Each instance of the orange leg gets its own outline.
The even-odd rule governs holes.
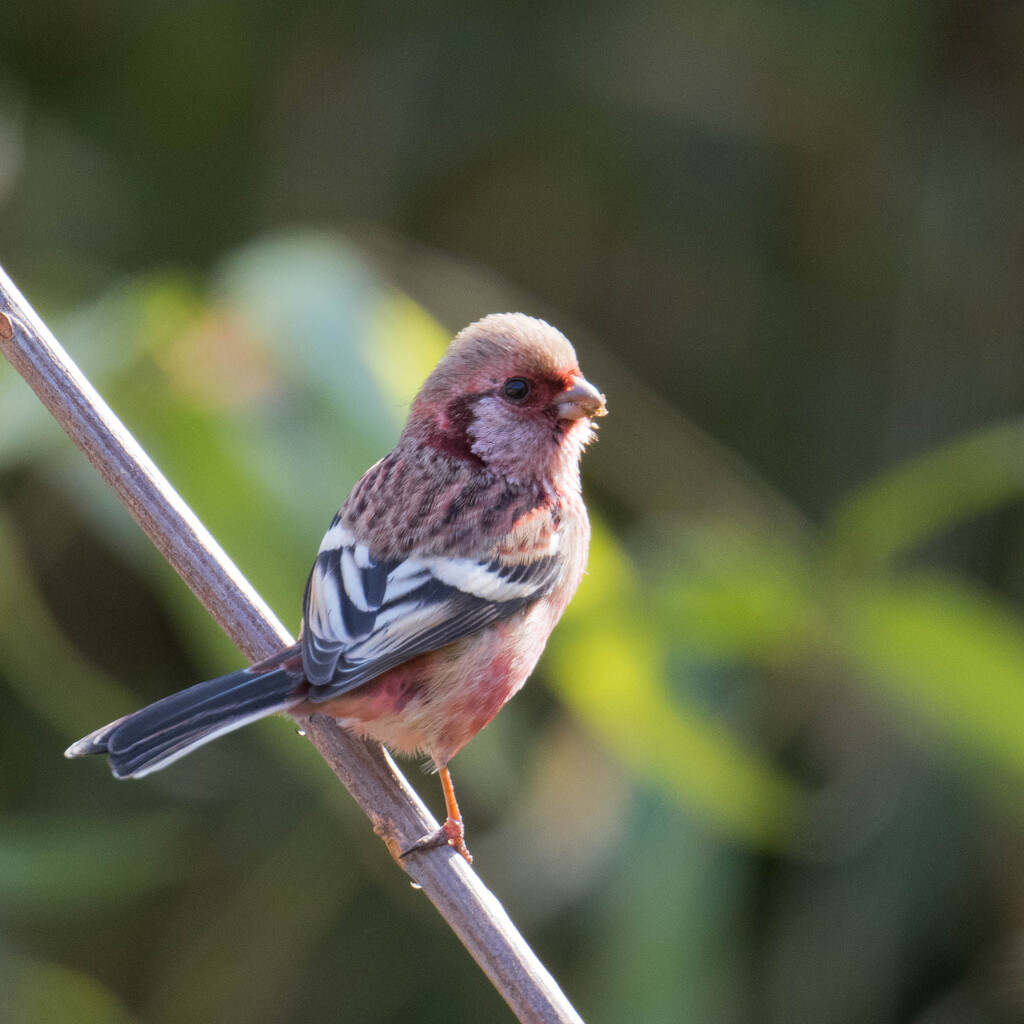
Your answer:
[[[447,845],[451,846],[471,864],[473,859],[464,842],[464,823],[457,802],[448,767],[442,767],[439,771],[445,799],[447,816],[443,825],[435,832],[420,839],[400,855],[404,857],[410,854]]]

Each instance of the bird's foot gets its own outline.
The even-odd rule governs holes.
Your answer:
[[[461,855],[468,863],[472,865],[473,859],[464,842],[464,836],[465,830],[462,821],[448,817],[440,828],[436,831],[423,837],[401,853],[402,858],[412,854],[448,845]]]

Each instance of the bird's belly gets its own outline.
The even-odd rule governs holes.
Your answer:
[[[300,713],[326,712],[355,733],[380,741],[399,754],[427,753],[436,766],[442,766],[497,714],[503,705],[520,689],[535,666],[551,628],[546,609],[536,606],[470,637],[408,661],[344,695],[322,704],[304,706]]]

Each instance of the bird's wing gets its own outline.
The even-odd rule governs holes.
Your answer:
[[[367,546],[336,519],[325,537],[310,576],[303,601],[304,628],[301,641],[305,675],[311,685],[310,699],[315,702],[331,699],[416,656],[454,642],[507,617],[552,591],[559,578],[558,530],[549,523],[541,555],[519,563],[499,555],[485,559],[424,554],[388,561],[374,561]]]

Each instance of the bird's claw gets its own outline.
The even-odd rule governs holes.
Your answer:
[[[465,859],[467,863],[472,864],[473,858],[465,844],[464,839],[465,830],[462,821],[449,817],[438,830],[421,838],[411,846],[399,855],[403,858],[413,853],[417,853],[447,845],[451,847]]]

